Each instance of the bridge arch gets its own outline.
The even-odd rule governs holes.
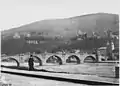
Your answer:
[[[39,63],[39,66],[42,66],[43,64],[41,59],[37,56],[33,56],[34,60],[35,62],[36,60],[35,59],[37,59]]]
[[[58,61],[56,62],[60,64],[58,65],[62,65],[63,63],[62,59],[60,59],[62,58],[56,55],[51,55],[53,56],[48,57],[46,61],[46,63],[50,63],[52,60],[53,64],[55,61]]]
[[[80,64],[81,60],[80,59],[77,55],[69,55],[71,56],[67,57],[66,62],[68,63],[73,62],[77,62],[77,64]],[[72,62],[72,60],[73,60],[73,61]]]
[[[84,63],[91,63],[96,61],[95,57],[91,56],[87,56],[86,58],[85,56]]]
[[[20,65],[19,61],[17,59],[10,57],[9,58],[3,59],[1,60],[3,61],[7,61],[12,60],[16,62],[17,63],[17,67],[21,66]]]

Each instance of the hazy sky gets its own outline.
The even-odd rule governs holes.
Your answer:
[[[100,12],[111,13],[119,14],[118,12],[120,7],[120,5],[119,7],[120,1],[118,0],[0,0],[0,30],[10,29],[11,28],[18,27],[22,25],[27,24],[32,22],[41,20],[46,19],[61,18],[65,18],[75,16],[79,16],[85,14],[96,13]]]

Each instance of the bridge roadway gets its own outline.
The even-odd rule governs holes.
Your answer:
[[[90,54],[84,53],[85,54],[79,53],[68,53],[64,54],[50,53],[45,53],[41,54],[33,54],[34,60],[38,62],[39,62],[39,64],[40,66],[45,65],[48,61],[49,60],[55,57],[56,58],[57,58],[59,62],[58,61],[59,65],[60,65],[68,63],[67,60],[70,59],[74,59],[77,63],[78,64],[83,63],[87,61],[90,61],[95,62],[96,58],[94,54]],[[1,58],[1,61],[12,60],[16,61],[17,62],[17,66],[20,66],[20,62],[21,63],[27,62],[30,56],[31,55],[25,55],[19,56],[21,55],[16,55],[14,56],[6,56]]]

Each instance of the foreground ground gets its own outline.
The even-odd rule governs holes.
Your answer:
[[[17,75],[13,75],[4,73],[2,73],[2,76],[4,76],[6,81],[8,81],[6,82],[12,84],[12,86],[87,86],[89,85],[78,84],[66,82],[61,81],[49,80],[39,78],[27,77]]]

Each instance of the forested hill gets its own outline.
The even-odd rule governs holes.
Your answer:
[[[101,13],[97,13],[95,14],[91,14],[80,16],[73,17],[69,18],[61,19],[55,19],[45,20],[34,22],[30,24],[24,25],[20,27],[14,28],[7,30],[1,32],[2,36],[2,53],[20,53],[24,51],[25,52],[39,50],[43,51],[44,50],[50,50],[56,49],[60,47],[68,47],[68,43],[67,45],[66,42],[69,42],[69,49],[70,47],[75,48],[73,47],[79,45],[78,48],[80,48],[85,47],[85,49],[90,48],[91,44],[90,46],[89,41],[87,41],[88,45],[86,46],[84,44],[86,43],[79,41],[77,43],[77,40],[71,40],[77,37],[75,36],[78,36],[78,31],[79,33],[80,34],[87,33],[87,37],[91,37],[93,32],[95,32],[98,36],[103,37],[105,37],[106,36],[105,31],[109,29],[113,32],[112,33],[119,35],[119,16],[116,14]],[[44,43],[36,45],[30,45],[26,44],[25,36],[29,35],[29,38],[33,38],[33,37],[38,39],[41,41],[45,41]],[[98,46],[102,46],[101,44],[105,45],[104,41],[100,41],[99,43],[100,45]],[[94,46],[93,42],[92,45]],[[17,36],[17,40],[16,38]],[[82,44],[80,43],[84,43]]]

